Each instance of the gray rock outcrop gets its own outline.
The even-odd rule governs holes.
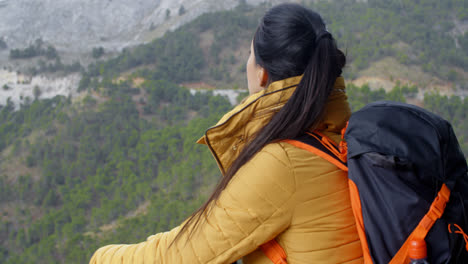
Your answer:
[[[0,0],[0,35],[10,48],[23,48],[40,38],[46,42],[52,44],[60,50],[88,52],[94,47],[100,46],[110,50],[118,50],[124,47],[148,41],[163,34],[167,30],[172,30],[194,19],[203,13],[231,9],[239,4],[239,0]],[[267,1],[257,0],[248,0],[247,3],[254,5]],[[179,12],[183,5],[185,12]]]

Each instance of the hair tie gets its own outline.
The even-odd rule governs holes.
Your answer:
[[[331,40],[332,36],[328,31],[324,30],[323,30],[316,34],[315,44],[316,42],[316,44],[323,38],[330,38]]]

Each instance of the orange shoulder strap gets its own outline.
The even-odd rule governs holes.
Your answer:
[[[326,160],[339,168],[344,171],[348,171],[346,161],[347,149],[342,145],[347,145],[342,141],[339,147],[329,138],[322,134],[318,132],[314,132],[310,133],[307,133],[295,139],[287,139],[282,141],[315,154],[320,157]]]
[[[450,189],[444,184],[443,184],[437,196],[431,205],[429,210],[427,213],[419,223],[417,227],[413,231],[399,250],[389,263],[390,264],[405,264],[409,263],[408,251],[409,243],[412,239],[417,239],[421,240],[425,238],[427,234],[432,227],[436,220],[440,218],[444,212],[445,208],[450,196]]]
[[[260,246],[261,249],[266,256],[275,264],[287,264],[286,258],[286,254],[284,250],[275,239],[272,240]]]
[[[373,263],[368,244],[364,226],[361,203],[359,191],[355,183],[350,179],[348,179],[348,182],[350,194],[351,205],[358,233],[360,239],[364,262],[366,264],[371,264]]]

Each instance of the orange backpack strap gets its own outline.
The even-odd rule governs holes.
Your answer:
[[[431,205],[429,210],[427,213],[419,223],[417,227],[413,231],[399,250],[389,263],[390,264],[404,264],[409,263],[408,252],[409,242],[414,239],[423,240],[436,221],[441,217],[444,212],[445,208],[450,196],[450,189],[444,184],[443,184],[437,196]]]
[[[349,187],[351,203],[354,217],[355,218],[358,235],[360,239],[363,256],[365,264],[371,264],[373,263],[368,244],[364,226],[361,203],[359,191],[355,183],[350,179],[348,179],[348,183]]]
[[[346,165],[346,153],[342,154],[339,147],[330,139],[324,135],[316,132],[312,132],[303,135],[294,140],[290,139],[282,141],[315,154],[323,158],[346,172],[348,169]],[[275,264],[287,264],[286,254],[284,250],[275,239],[274,239],[260,246],[260,248],[267,257]]]
[[[320,157],[328,161],[344,171],[348,171],[346,160],[346,153],[341,150],[333,141],[324,135],[320,133],[316,132],[311,132],[313,133],[308,133],[294,139],[288,139],[282,141],[315,154]]]
[[[275,239],[272,240],[260,246],[260,248],[267,257],[275,264],[287,264],[286,258],[286,254],[284,250]]]

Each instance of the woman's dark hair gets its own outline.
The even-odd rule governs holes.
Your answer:
[[[203,215],[205,216],[209,213],[212,203],[217,200],[237,171],[268,143],[295,137],[306,131],[315,129],[321,122],[326,103],[336,80],[341,74],[346,61],[345,56],[337,47],[332,35],[326,30],[324,22],[319,14],[298,4],[280,4],[270,9],[261,20],[253,39],[253,45],[256,63],[265,69],[268,74],[268,83],[299,75],[304,75],[291,97],[278,113],[274,115],[270,122],[257,133],[246,145],[232,165],[221,179],[208,201],[193,214],[184,225],[174,241],[191,225],[189,236],[199,223]]]

